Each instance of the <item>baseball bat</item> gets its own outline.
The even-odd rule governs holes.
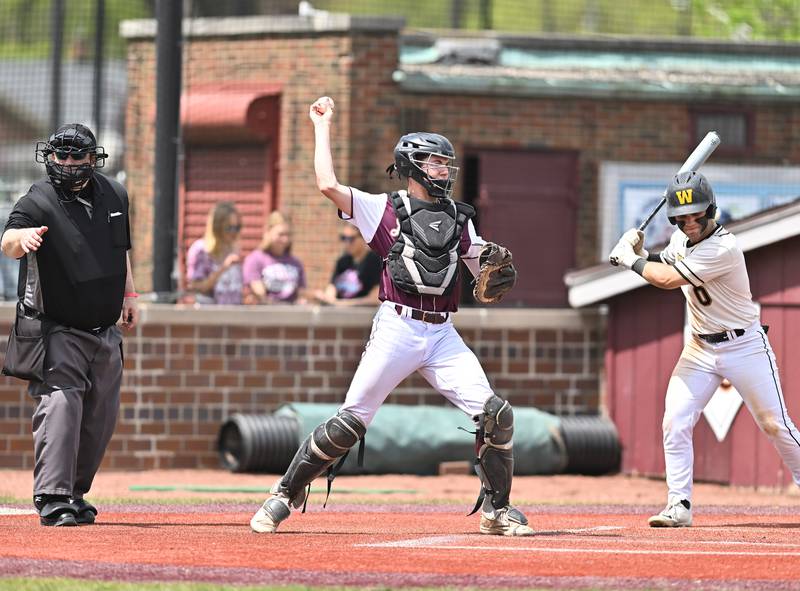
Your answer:
[[[720,144],[721,141],[716,131],[709,131],[692,152],[680,168],[676,174],[696,170],[705,162]],[[639,232],[645,229],[667,201],[666,187],[660,201],[638,228]],[[609,257],[609,261],[612,265],[617,266],[619,262],[614,258]]]

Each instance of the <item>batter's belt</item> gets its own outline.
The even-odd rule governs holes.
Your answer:
[[[715,344],[725,342],[744,335],[746,331],[745,329],[736,329],[729,331],[725,331],[717,333],[707,334],[697,334],[696,336],[708,343]],[[767,325],[761,325],[765,333],[768,332],[769,326]]]

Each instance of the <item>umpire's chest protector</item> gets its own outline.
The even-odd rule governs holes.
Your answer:
[[[76,202],[66,203],[60,201],[52,185],[46,181],[33,184],[29,195],[43,213],[43,225],[48,225],[48,236],[40,254],[56,258],[67,276],[75,284],[111,277],[126,276],[127,231],[125,226],[127,213],[126,205],[106,178],[96,178],[93,218],[80,219],[83,206]]]
[[[451,293],[457,280],[460,242],[465,224],[476,214],[474,208],[467,204],[447,199],[430,202],[408,197],[405,193],[394,192],[390,197],[399,225],[399,233],[387,256],[387,264],[393,283],[400,289],[411,294],[440,296]]]

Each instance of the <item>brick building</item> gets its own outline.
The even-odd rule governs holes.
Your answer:
[[[187,20],[184,24],[183,121],[184,144],[179,243],[184,246],[200,234],[203,215],[214,199],[245,193],[245,248],[254,247],[266,212],[278,206],[290,213],[296,229],[294,252],[305,262],[312,286],[324,284],[336,254],[337,221],[329,203],[316,192],[313,175],[313,132],[307,113],[309,104],[320,95],[334,96],[337,104],[333,143],[336,171],[342,182],[376,193],[401,186],[384,175],[399,134],[423,128],[439,131],[453,140],[460,160],[459,199],[477,204],[479,231],[487,238],[501,240],[513,249],[522,276],[509,304],[565,308],[567,299],[562,279],[565,270],[588,266],[600,260],[604,209],[610,207],[601,200],[600,175],[606,162],[680,163],[710,127],[721,131],[723,146],[714,157],[715,162],[782,165],[800,163],[800,143],[794,141],[800,127],[798,46],[714,43],[680,39],[667,41],[545,38],[525,38],[492,34],[450,39],[404,31],[400,19],[360,17],[329,13],[314,17],[259,17]],[[121,28],[129,43],[129,79],[127,172],[134,211],[137,274],[145,289],[151,276],[155,22],[127,21]]]

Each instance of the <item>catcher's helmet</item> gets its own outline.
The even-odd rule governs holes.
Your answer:
[[[37,142],[36,149],[36,161],[44,164],[54,187],[67,191],[77,191],[91,178],[96,168],[102,168],[108,155],[102,146],[98,146],[94,135],[90,129],[84,125],[75,123],[62,126],[51,135],[47,142]],[[91,156],[87,162],[77,165],[57,162],[56,158],[64,162],[70,156],[81,160],[87,154]],[[49,157],[54,154],[54,158]]]
[[[422,185],[433,198],[450,198],[459,168],[447,164],[448,174],[446,178],[433,178],[421,168],[430,156],[438,156],[446,158],[450,163],[455,162],[455,151],[450,141],[445,137],[439,134],[424,132],[417,132],[404,135],[400,138],[394,149],[394,165],[389,167],[390,171],[395,170],[401,178],[411,177]]]
[[[671,224],[675,225],[677,216],[697,213],[705,211],[708,219],[714,218],[716,211],[716,202],[714,194],[709,182],[701,173],[694,171],[680,173],[674,177],[667,190],[667,206],[666,213]]]

